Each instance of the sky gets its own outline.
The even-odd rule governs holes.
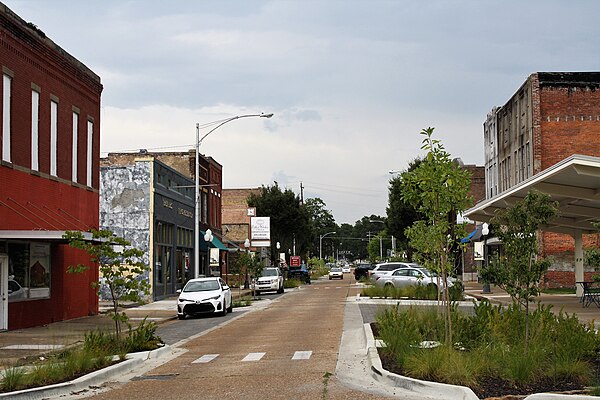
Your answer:
[[[386,214],[390,170],[405,170],[412,159],[422,155],[420,130],[431,126],[449,153],[467,164],[483,165],[483,123],[491,107],[504,105],[532,73],[539,71],[600,71],[600,0],[434,0],[394,1],[366,0],[261,0],[79,0],[2,0],[23,19],[36,25],[52,40],[99,75],[104,87],[101,104],[101,153],[131,151],[185,151],[194,147],[197,123],[202,136],[215,126],[210,123],[239,115],[273,113],[273,118],[246,118],[234,120],[213,131],[202,143],[200,151],[223,165],[223,188],[248,188],[277,184],[298,193],[303,185],[305,198],[321,197],[338,224],[355,222],[365,216]]]

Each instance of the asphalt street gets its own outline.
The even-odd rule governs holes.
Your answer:
[[[157,399],[340,399],[374,399],[386,397],[351,389],[336,377],[336,368],[344,324],[344,311],[348,296],[355,296],[358,291],[350,275],[346,275],[346,279],[341,281],[320,281],[297,290],[291,290],[283,296],[275,296],[253,312],[235,312],[223,318],[202,318],[168,322],[162,326],[159,333],[167,343],[172,342],[182,353],[166,363],[132,377],[125,382],[112,382],[85,395],[91,399],[147,399],[149,395]]]

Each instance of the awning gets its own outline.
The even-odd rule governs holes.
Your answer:
[[[591,223],[600,220],[600,158],[591,156],[573,155],[496,196],[479,203],[465,212],[464,216],[476,221],[489,222],[497,210],[509,208],[525,197],[530,190],[534,189],[547,194],[559,204],[559,216],[541,229],[573,235],[576,230],[585,233],[594,233],[598,231]]]
[[[213,233],[213,238],[211,243],[210,241],[210,247],[215,248],[225,251],[229,250],[228,249]],[[208,248],[207,242],[205,241],[203,237],[206,233],[206,232],[201,230],[200,250],[206,251]]]
[[[461,238],[461,243],[468,243],[472,241],[477,241],[481,238],[482,234],[481,233],[482,229],[481,226],[477,226],[475,230],[474,230],[466,237],[462,239]]]

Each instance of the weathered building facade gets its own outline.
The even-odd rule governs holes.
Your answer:
[[[100,101],[102,88],[100,77],[51,40],[36,26],[23,20],[0,2],[0,63],[2,70],[0,85],[0,200],[0,292],[0,330],[25,328],[98,313],[98,298],[91,284],[97,280],[98,271],[87,255],[70,247],[62,237],[65,230],[87,231],[98,227],[100,118]],[[79,264],[90,265],[90,269],[80,274],[67,274],[67,267]]]
[[[509,189],[574,154],[600,156],[600,72],[537,72],[530,76],[504,106],[492,109],[484,123],[485,166],[486,180],[486,198],[491,198]],[[545,232],[541,235],[542,253],[552,259],[552,266],[545,279],[548,286],[574,286],[573,264],[574,254],[574,239],[568,235]],[[584,235],[586,246],[598,245],[598,235]],[[592,273],[589,268],[586,273],[588,278]]]
[[[118,165],[102,165],[101,170],[101,181],[100,224],[103,229],[109,229],[119,236],[126,238],[135,247],[145,252],[142,261],[151,268],[148,274],[139,278],[148,280],[151,288],[150,297],[155,300],[174,295],[192,275],[194,239],[194,200],[193,181],[151,156],[142,155],[132,159],[130,163],[122,163]],[[101,297],[110,298],[106,290],[101,290]],[[205,264],[207,263],[207,252],[201,253]]]

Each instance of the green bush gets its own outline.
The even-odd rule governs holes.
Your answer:
[[[530,342],[525,346],[523,327],[525,323],[524,311],[513,305],[503,308],[484,301],[475,305],[474,315],[464,315],[453,306],[452,316],[456,342],[442,345],[434,349],[422,349],[417,345],[423,341],[444,341],[444,317],[435,307],[400,310],[399,307],[388,307],[377,315],[379,335],[388,347],[381,350],[389,353],[410,376],[444,382],[475,385],[478,380],[487,377],[498,377],[514,384],[532,384],[538,379],[570,380],[585,385],[593,383],[593,369],[590,362],[595,359],[600,349],[600,338],[593,325],[580,323],[576,316],[561,312],[554,314],[551,307],[541,305],[530,314]]]
[[[427,285],[413,285],[397,288],[390,284],[383,287],[369,286],[362,289],[361,295],[366,297],[373,298],[377,297],[381,298],[400,299],[431,300],[438,300],[438,292],[435,287]],[[462,288],[463,287],[460,286],[456,287],[452,287],[449,293],[451,301],[459,301],[464,299]]]
[[[302,283],[299,279],[295,278],[291,278],[293,279],[286,279],[284,282],[284,288],[294,288],[298,287],[302,285]]]

